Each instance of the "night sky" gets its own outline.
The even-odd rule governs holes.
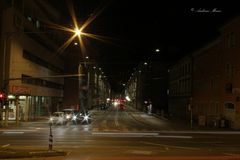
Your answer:
[[[103,42],[89,39],[86,42],[89,56],[95,58],[103,69],[110,83],[114,89],[128,80],[131,73],[140,61],[175,61],[185,55],[189,54],[194,50],[202,46],[219,35],[218,28],[234,17],[239,14],[240,8],[237,2],[231,1],[211,3],[202,1],[190,2],[183,3],[183,1],[179,2],[169,1],[147,0],[109,0],[105,1],[101,0],[75,0],[73,2],[78,20],[83,21],[87,19],[95,11],[104,8],[100,15],[87,27],[87,32],[108,37],[107,39],[110,43]],[[159,53],[154,52],[156,48],[160,49]]]

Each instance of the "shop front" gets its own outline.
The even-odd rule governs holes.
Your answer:
[[[45,96],[31,95],[31,90],[29,87],[19,86],[14,86],[12,87],[12,91],[8,96],[8,105],[4,106],[4,111],[2,116],[4,121],[7,116],[9,121],[17,121],[15,122],[22,121],[31,121],[40,119],[44,119],[48,118],[50,114],[54,111],[55,111],[60,107],[62,99],[61,97],[55,97]]]

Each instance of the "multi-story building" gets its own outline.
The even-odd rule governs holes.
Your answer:
[[[146,111],[150,112],[148,107],[151,103],[152,106],[150,110],[151,113],[155,113],[159,114],[162,112],[167,111],[167,91],[168,85],[167,87],[168,79],[167,72],[168,64],[160,62],[141,62],[138,67],[132,75],[130,80],[127,85],[125,93],[128,94],[128,95],[132,102],[131,103],[134,107],[140,110]]]
[[[190,56],[186,56],[170,67],[168,71],[169,77],[169,88],[168,92],[169,100],[168,99],[169,112],[172,116],[180,118],[184,118],[189,115],[189,107],[190,99],[192,95],[192,57]]]
[[[221,34],[216,40],[197,51],[193,55],[193,93],[192,97],[193,103],[193,113],[196,118],[199,116],[204,116],[206,120],[206,125],[216,126],[221,118],[225,118],[229,123],[228,123],[231,128],[240,129],[240,91],[240,76],[239,72],[240,70],[240,66],[238,60],[240,57],[239,53],[240,51],[239,39],[240,35],[240,18],[236,18],[221,28]]]
[[[110,98],[111,90],[109,85],[107,82],[106,77],[105,77],[101,68],[97,66],[97,64],[95,61],[87,59],[83,59],[79,60],[79,58],[76,58],[77,54],[73,54],[75,55],[75,57],[72,55],[68,57],[67,63],[64,63],[69,67],[65,67],[69,70],[65,70],[69,73],[74,73],[74,74],[78,73],[82,74],[81,77],[75,77],[65,78],[65,82],[64,97],[63,104],[64,108],[73,108],[79,110],[88,110],[102,103],[106,103],[106,98]],[[82,69],[83,70],[79,71],[79,64],[81,65]]]
[[[58,75],[63,73],[64,65],[63,61],[57,53],[58,45],[57,39],[60,39],[58,35],[52,31],[49,31],[44,24],[46,22],[52,22],[57,23],[60,19],[60,12],[59,12],[45,1],[32,1],[28,0],[24,1],[18,0],[14,0],[10,1],[1,1],[2,4],[1,9],[1,31],[0,74],[0,78],[1,90],[7,93],[9,104],[6,106],[2,106],[5,112],[3,113],[4,117],[6,113],[10,120],[15,120],[17,114],[20,120],[25,120],[25,121],[39,118],[47,115],[58,108],[62,100],[64,82],[63,78],[55,77],[53,75]]]

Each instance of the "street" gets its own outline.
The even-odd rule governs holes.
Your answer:
[[[167,159],[178,159],[191,157],[191,159],[203,158],[222,159],[240,158],[240,132],[234,131],[192,130],[186,126],[184,127],[178,126],[170,121],[155,117],[151,115],[128,108],[125,110],[118,110],[118,108],[111,107],[107,110],[95,110],[91,111],[92,115],[92,123],[87,125],[76,124],[76,125],[69,123],[66,125],[52,126],[53,140],[53,150],[63,150],[68,152],[67,156],[60,158],[65,159],[115,159],[121,157],[120,159],[144,159],[144,157],[150,159],[157,159],[164,156]],[[48,149],[49,127],[47,121],[40,121],[38,122],[22,122],[21,126],[17,127],[0,128],[0,144],[1,148],[42,149]]]

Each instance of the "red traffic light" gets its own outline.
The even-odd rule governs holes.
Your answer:
[[[5,98],[5,94],[1,92],[0,93],[0,99],[1,99]]]

